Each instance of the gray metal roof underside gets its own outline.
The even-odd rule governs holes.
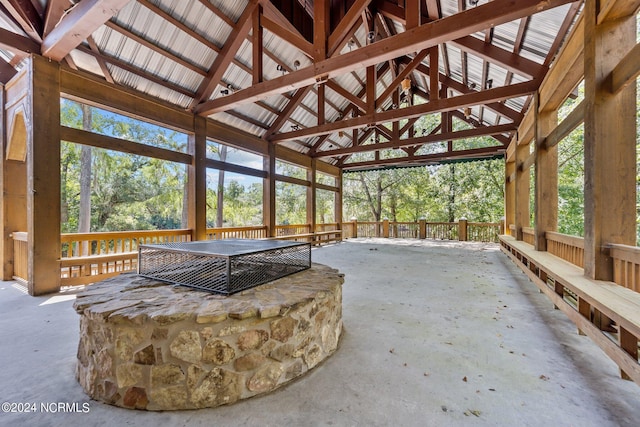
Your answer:
[[[220,99],[253,86],[253,29],[249,28],[223,73],[204,99],[200,96],[225,48],[236,35],[233,25],[240,26],[246,9],[258,2],[267,17],[279,27],[295,33],[297,29],[275,5],[287,2],[262,0],[131,0],[67,55],[65,62],[76,68],[96,75],[113,83],[168,102],[182,109],[192,109],[199,104]],[[448,97],[542,79],[571,27],[581,2],[569,3],[467,35],[471,38],[462,44],[455,40],[438,44],[439,91],[445,88]],[[207,115],[212,119],[269,141],[271,136],[318,127],[318,84],[312,86],[291,112],[287,107],[295,99],[296,88],[260,98],[257,102],[241,103]],[[406,31],[404,17],[396,14],[402,10],[397,1],[368,1],[335,55],[344,55]],[[277,35],[264,25],[262,55],[263,81],[267,82],[312,66],[314,62],[308,54],[285,37]],[[282,139],[276,143],[341,166],[353,161],[347,153],[323,157],[321,152],[354,147],[354,134],[359,137],[367,133],[368,127]],[[456,119],[465,121],[472,127],[489,127],[512,123],[516,127],[529,105],[531,96],[527,94],[497,101],[499,105],[473,105],[457,109]],[[351,99],[327,84],[324,91],[326,124],[365,114]],[[434,18],[445,19],[470,9],[484,6],[490,0],[429,0],[423,8]],[[384,92],[418,52],[408,50],[403,57],[377,63],[376,97]],[[366,104],[367,69],[356,68],[331,78],[332,84]],[[430,95],[430,55],[426,56],[408,75],[411,82],[411,94],[428,102]],[[0,11],[0,28],[24,37],[35,38],[16,18],[10,8],[2,7]],[[0,43],[0,60],[18,69],[21,56]],[[397,105],[390,96],[375,107],[379,112],[404,109],[408,103]],[[43,0],[31,3],[44,22],[49,5],[61,3]],[[513,136],[511,130],[500,133],[494,154],[504,149],[504,142]],[[425,151],[416,146],[414,151],[396,150],[379,157],[413,155]],[[343,14],[363,3],[356,0],[344,0],[343,5]],[[377,140],[388,141],[382,129],[375,132]],[[374,41],[369,40],[369,25],[373,25]],[[306,1],[307,10],[313,11],[313,1]],[[288,115],[274,127],[283,111]],[[518,59],[505,65],[504,57]],[[536,75],[527,75],[530,69],[538,70]],[[14,0],[5,0],[12,5],[22,3]]]

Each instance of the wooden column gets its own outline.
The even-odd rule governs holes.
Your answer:
[[[315,232],[316,220],[316,178],[316,162],[317,162],[316,158],[311,158],[311,167],[307,169],[307,180],[311,183],[307,188],[307,194],[306,213],[307,223],[310,227],[310,232]]]
[[[510,161],[505,159],[505,212],[505,234],[511,234],[510,228],[510,224],[515,224],[515,179],[516,163],[514,158]],[[513,140],[512,144],[517,144],[517,140]]]
[[[538,103],[536,99],[533,106],[536,110],[534,127],[535,137],[535,243],[535,250],[546,251],[546,231],[557,231],[558,189],[558,157],[557,144],[548,149],[543,142],[549,134],[557,125],[557,111],[538,111]]]
[[[264,159],[264,170],[268,172],[267,176],[263,181],[263,223],[267,228],[267,237],[275,237],[276,217],[276,181],[275,177],[276,165],[276,161],[275,144],[269,144],[268,149],[268,154]]]
[[[632,84],[612,95],[606,78],[618,62],[636,45],[636,25],[634,16],[598,22],[598,0],[585,0],[585,25],[584,57],[585,65],[585,108],[584,126],[585,166],[585,276],[600,280],[613,280],[613,264],[605,245],[612,243],[636,245],[636,85]]]
[[[516,232],[516,240],[523,240],[522,227],[529,227],[530,221],[530,172],[528,168],[523,168],[522,166],[529,155],[529,144],[520,144],[520,140],[516,147],[515,188],[515,206],[514,221]]]
[[[60,75],[59,64],[34,55],[27,66],[30,67],[30,85],[31,109],[30,113],[31,137],[28,142],[27,161],[27,211],[29,294],[38,295],[59,291],[60,286],[60,269],[59,260],[61,247],[60,240],[61,219],[60,204]]]
[[[335,177],[335,184],[338,189],[334,196],[334,220],[338,225],[338,229],[342,229],[343,215],[343,188],[342,184],[343,180],[343,173],[341,169],[339,175]]]
[[[14,275],[14,244],[12,233],[20,231],[27,233],[27,165],[26,161],[27,145],[31,125],[26,123],[27,119],[29,96],[28,90],[30,73],[23,72],[15,77],[0,90],[0,139],[2,139],[2,152],[0,182],[2,205],[0,213],[2,228],[2,237],[0,241],[2,257],[2,280],[12,280]],[[12,142],[9,141],[11,131]],[[23,279],[28,280],[25,273]]]
[[[192,231],[192,240],[206,240],[206,146],[207,124],[206,118],[200,116],[194,115],[194,124],[193,129],[194,133],[189,136],[189,152],[192,156],[192,164],[188,166],[188,226]]]

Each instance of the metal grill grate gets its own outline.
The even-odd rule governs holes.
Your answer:
[[[306,243],[270,240],[227,239],[229,240],[185,242],[139,246],[138,267],[138,275],[221,294],[228,295],[310,268],[311,264],[311,253],[310,244]]]

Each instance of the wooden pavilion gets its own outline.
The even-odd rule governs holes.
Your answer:
[[[59,291],[61,263],[60,206],[60,140],[179,162],[188,166],[189,239],[206,239],[206,171],[209,167],[264,179],[264,237],[275,237],[275,185],[279,180],[307,187],[307,216],[311,234],[315,232],[315,191],[335,192],[336,233],[342,225],[341,177],[345,171],[433,164],[452,160],[503,157],[506,163],[504,249],[550,297],[636,381],[640,382],[637,351],[640,328],[640,253],[636,246],[636,80],[640,67],[636,20],[640,0],[336,0],[328,1],[296,0],[0,0],[0,134],[2,138],[2,278],[10,280],[19,264],[23,266],[31,295]],[[60,125],[60,98],[72,99],[189,134],[188,151],[183,153],[149,146]],[[557,143],[583,122],[585,153],[585,238],[557,234],[558,178]],[[262,169],[206,158],[207,139],[261,155],[265,161]],[[561,122],[557,111],[583,81],[585,99]],[[277,174],[276,161],[290,162],[307,169],[307,180]],[[495,145],[460,149],[454,141],[477,136],[493,136]],[[414,124],[426,114],[439,114],[441,123],[429,133],[417,133]],[[615,326],[618,343],[605,338],[601,331]],[[317,173],[334,177],[331,185],[317,181]],[[24,246],[24,258],[14,254],[13,244]],[[427,150],[432,143],[445,143],[445,150]],[[467,124],[465,130],[454,130],[453,120]],[[529,199],[533,190],[535,202],[531,209]]]

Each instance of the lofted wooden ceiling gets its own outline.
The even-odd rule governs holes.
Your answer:
[[[583,2],[568,0],[334,0],[324,2],[309,0],[0,0],[0,82],[5,83],[19,70],[22,60],[32,52],[98,76],[111,84],[132,89],[263,139],[265,144],[280,144],[348,170],[428,164],[459,159],[491,157],[503,153],[576,17]],[[473,137],[491,136],[492,143],[469,142]]]

